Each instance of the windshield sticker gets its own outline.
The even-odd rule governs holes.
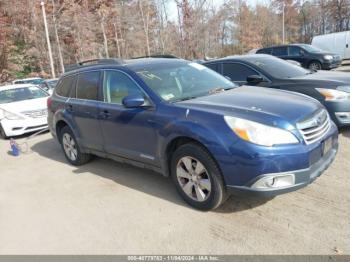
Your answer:
[[[137,72],[146,78],[152,80],[156,79],[161,80],[162,80],[162,79],[153,73],[152,73],[148,71],[139,71],[141,72]]]
[[[196,63],[189,63],[189,65],[201,71],[202,70],[206,69],[206,67],[200,64]]]
[[[167,94],[161,95],[163,99],[168,101],[169,100],[174,98],[175,96],[171,93],[169,94]]]

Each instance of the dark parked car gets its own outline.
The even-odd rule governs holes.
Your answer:
[[[274,46],[268,48],[264,48],[257,50],[256,54],[268,54],[287,60],[293,60],[299,62],[303,67],[308,68],[312,70],[327,70],[335,68],[340,66],[342,62],[342,59],[340,55],[328,52],[320,49],[311,45],[305,44],[293,44],[289,45]]]
[[[332,163],[337,151],[337,130],[323,106],[317,101],[302,95],[257,87],[238,87],[222,76],[200,64],[178,59],[137,59],[128,61],[106,61],[92,65],[80,63],[78,68],[63,75],[48,102],[49,115],[48,120],[51,132],[57,138],[68,161],[74,165],[82,165],[90,159],[91,154],[152,169],[172,178],[179,193],[187,203],[199,209],[206,210],[216,208],[225,200],[228,193],[235,192],[262,195],[275,195],[292,191],[307,185],[319,176]]]
[[[350,77],[349,73],[329,71],[311,71],[291,64],[278,58],[268,55],[248,55],[244,56],[239,56],[229,57],[217,60],[208,61],[203,64],[212,69],[229,78],[240,86],[244,84],[248,85],[266,87],[283,90],[298,92],[312,97],[318,100],[327,108],[330,115],[333,120],[339,127],[342,126],[350,125]]]

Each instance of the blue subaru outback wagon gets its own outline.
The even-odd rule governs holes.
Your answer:
[[[310,183],[324,172],[334,159],[338,148],[338,131],[324,107],[317,101],[300,94],[257,87],[245,86],[237,87],[233,83],[217,73],[201,65],[180,59],[149,59],[119,60],[99,60],[80,63],[73,67],[61,77],[52,96],[48,101],[49,114],[48,119],[51,132],[58,140],[68,161],[74,165],[81,165],[89,161],[92,155],[109,158],[119,161],[154,170],[171,177],[179,193],[188,204],[202,210],[209,210],[218,207],[230,193],[240,193],[264,196],[271,196],[296,190]]]

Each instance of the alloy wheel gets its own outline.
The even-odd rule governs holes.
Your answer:
[[[192,199],[196,201],[201,202],[207,200],[211,192],[211,183],[209,175],[206,169],[202,163],[198,160],[192,157],[188,156],[181,158],[178,162],[176,169],[176,173],[177,179],[184,193]]]
[[[321,68],[319,64],[319,63],[314,62],[309,65],[309,69],[316,71],[314,70],[320,70]]]
[[[78,152],[75,141],[74,140],[70,135],[71,134],[65,133],[62,140],[63,145],[66,156],[72,161],[76,161],[77,160]]]

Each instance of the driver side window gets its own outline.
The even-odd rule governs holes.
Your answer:
[[[103,85],[104,97],[104,101],[108,103],[120,104],[121,106],[123,98],[130,95],[140,95],[144,96],[143,92],[140,89],[128,76],[123,73],[116,71],[105,71]]]
[[[237,82],[245,82],[247,81],[247,77],[253,75],[259,75],[257,72],[246,66],[241,64],[235,63],[224,63],[223,66],[223,75],[229,77],[232,81]]]
[[[289,46],[288,48],[289,56],[301,56],[302,51],[301,48],[300,48],[296,46]]]

